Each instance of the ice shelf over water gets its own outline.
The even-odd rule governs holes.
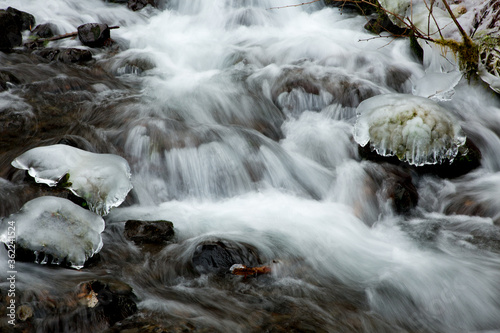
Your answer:
[[[28,201],[20,211],[4,219],[0,225],[0,240],[6,244],[9,240],[8,236],[9,226],[15,227],[16,241],[16,246],[28,249],[39,255],[43,252],[46,258],[37,258],[41,263],[45,263],[49,255],[53,257],[52,263],[60,264],[65,261],[72,267],[80,269],[86,261],[101,249],[103,245],[101,235],[105,226],[104,220],[98,215],[78,206],[67,199],[57,197],[45,196]]]
[[[357,143],[363,147],[369,143],[371,148],[376,150],[379,155],[386,156],[396,156],[401,160],[417,166],[441,163],[446,160],[452,161],[458,153],[458,148],[465,144],[466,138],[458,122],[452,114],[435,102],[426,98],[404,94],[388,94],[372,97],[362,102],[357,109],[358,116],[354,130],[354,137]]]
[[[127,161],[120,156],[109,154],[98,154],[89,152],[69,146],[60,144],[50,146],[38,147],[30,150],[17,157],[12,163],[14,167],[28,171],[29,175],[33,177],[37,183],[44,183],[50,186],[56,186],[65,176],[64,185],[76,195],[85,199],[92,211],[102,215],[108,214],[111,208],[119,206],[124,201],[127,194],[132,189],[130,168]]]

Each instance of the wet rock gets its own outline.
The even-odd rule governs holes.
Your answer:
[[[31,31],[31,35],[36,36],[42,38],[49,38],[54,36],[58,34],[58,29],[56,25],[52,23],[46,23],[38,25]]]
[[[27,305],[22,305],[18,307],[16,313],[19,320],[24,321],[28,320],[29,318],[33,317],[33,309],[31,306]]]
[[[91,90],[91,83],[79,77],[56,77],[54,78],[40,82],[36,82],[32,84],[26,85],[28,88],[32,88],[36,89],[45,93],[58,94],[63,94],[69,92],[73,92],[86,91]]]
[[[92,309],[91,311],[97,314],[102,314],[109,324],[113,325],[117,322],[122,320],[132,315],[137,312],[137,298],[132,289],[129,285],[118,280],[96,280],[83,283],[80,287],[81,291],[80,295],[84,300],[83,304]],[[96,300],[91,298],[96,298]]]
[[[138,244],[160,244],[165,243],[171,240],[175,235],[173,227],[173,223],[169,221],[148,221],[128,220],[125,224],[125,236],[129,239]]]
[[[13,48],[22,44],[22,37],[21,32],[17,23],[13,16],[8,12],[4,10],[0,10],[0,50],[8,50]]]
[[[31,30],[33,26],[34,27],[36,22],[34,16],[31,14],[16,9],[12,7],[8,7],[6,11],[13,17],[16,22],[18,26],[20,31]]]
[[[9,82],[11,84],[19,84],[20,82],[20,80],[14,75],[10,72],[8,71],[0,70],[0,92],[1,92],[8,89]]]
[[[356,107],[364,100],[381,93],[380,87],[365,80],[334,70],[326,75],[318,75],[306,68],[292,67],[294,68],[283,68],[272,87],[271,92],[274,104],[279,108],[296,114],[306,110],[314,110],[318,111],[330,104],[337,103],[345,107]],[[301,100],[311,100],[306,105],[302,105]]]
[[[155,64],[148,59],[142,58],[133,58],[127,57],[119,61],[114,62],[110,69],[116,76],[123,75],[131,74],[138,75],[142,75],[144,72],[155,68]]]
[[[92,23],[88,23],[82,25],[78,27],[78,37],[82,44],[93,48],[97,47],[101,47],[105,46],[108,42],[110,38],[110,30],[107,24]]]
[[[353,0],[349,1],[329,0],[325,0],[324,2],[326,6],[341,8],[339,9],[344,10],[354,11],[364,15],[369,15],[376,11],[377,7],[379,6],[377,0]]]
[[[387,67],[385,80],[385,84],[396,91],[400,93],[404,93],[406,89],[406,84],[411,76],[413,74],[409,70],[403,67],[395,65],[392,65]]]
[[[35,51],[34,54],[45,59],[49,61],[53,61],[59,58],[60,50],[56,48],[45,48],[38,51]],[[29,44],[30,46],[32,45],[30,44]]]
[[[499,193],[500,183],[500,176],[498,173],[488,174],[484,174],[480,176],[476,172],[466,176],[461,179],[454,182],[454,191],[446,196],[443,203],[445,215],[463,215],[484,217],[491,218],[494,224],[500,226],[500,197]]]
[[[130,9],[134,11],[137,11],[142,9],[149,4],[150,5],[154,7],[156,6],[155,0],[129,0],[127,6]]]
[[[362,158],[376,162],[382,163],[386,162],[395,165],[411,169],[420,174],[433,174],[443,178],[455,178],[466,174],[475,169],[481,165],[481,153],[477,146],[468,137],[464,145],[460,150],[458,154],[452,162],[447,159],[441,164],[418,166],[411,165],[406,162],[402,162],[396,156],[382,156],[378,154],[367,145],[364,147],[358,146],[358,150],[359,154]]]
[[[86,62],[92,60],[92,53],[88,50],[79,49],[75,48],[67,48],[69,49],[64,49],[60,54],[58,58],[58,60],[66,63],[75,63]]]
[[[110,278],[100,278],[102,279],[82,282],[77,285],[71,285],[71,289],[62,287],[58,290],[45,289],[41,283],[31,287],[17,287],[16,292],[16,324],[13,330],[11,324],[9,327],[2,325],[7,322],[0,322],[0,332],[100,332],[137,312],[137,298],[132,289],[129,285],[119,280]],[[8,299],[2,290],[0,294],[0,305],[3,309],[7,309],[7,303]]]
[[[256,250],[251,246],[223,240],[212,242],[208,242],[198,245],[195,250],[192,259],[192,263],[195,270],[200,274],[207,274],[211,273],[216,274],[226,274],[230,273],[229,270],[234,264],[240,264],[251,267],[263,265]]]
[[[365,24],[364,28],[369,31],[376,34],[380,34],[383,32],[387,32],[397,36],[407,36],[411,31],[407,29],[399,27],[393,23],[387,15],[388,14],[382,14],[377,17],[372,19]]]
[[[1,100],[5,103],[0,104],[0,131],[3,140],[9,137],[24,137],[29,135],[36,121],[35,115],[31,106],[22,99],[7,92],[5,92],[0,95]]]
[[[73,135],[67,134],[68,135],[63,135],[57,142],[57,144],[62,144],[77,148],[91,152],[96,153],[98,152],[95,146],[86,139],[83,137],[77,135]]]
[[[34,40],[32,41],[28,41],[23,44],[26,49],[30,50],[34,50],[44,48],[46,44],[45,43],[44,41],[40,40]]]
[[[379,188],[381,188],[383,197],[392,201],[393,208],[397,213],[402,214],[407,213],[417,205],[419,196],[417,189],[413,183],[412,180],[411,174],[401,167],[385,163],[381,165],[383,172],[380,172],[381,169],[376,169],[366,168],[369,175],[379,184]]]

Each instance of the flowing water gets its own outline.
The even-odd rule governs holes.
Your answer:
[[[96,0],[70,1],[0,0],[0,7],[12,6],[35,15],[37,23],[54,22],[62,34],[75,31],[78,25],[94,21],[121,26],[111,33],[120,51],[94,52],[95,61],[83,69],[49,62],[36,64],[23,54],[2,54],[2,69],[16,70],[23,83],[0,94],[1,112],[14,112],[23,131],[3,134],[15,143],[2,145],[1,213],[7,216],[37,194],[20,192],[24,185],[8,163],[26,149],[71,138],[89,151],[120,154],[131,164],[133,189],[126,203],[107,215],[100,261],[94,266],[77,270],[17,262],[17,288],[36,300],[47,294],[60,301],[82,281],[112,276],[131,285],[138,298],[139,315],[134,318],[166,327],[205,331],[248,332],[273,331],[382,332],[492,332],[500,329],[500,233],[496,224],[500,223],[500,99],[481,84],[462,80],[440,103],[460,120],[462,127],[482,152],[481,168],[454,180],[410,172],[420,200],[409,214],[399,215],[387,195],[387,166],[361,160],[352,134],[356,107],[363,99],[379,94],[422,90],[441,91],[443,82],[435,77],[441,56],[435,54],[419,64],[406,39],[373,38],[363,27],[367,18],[318,3],[279,9],[270,8],[301,3],[296,0],[169,0],[162,8],[131,12],[124,6]],[[191,260],[201,243],[221,241],[254,253],[256,263],[270,265],[273,273],[258,278],[196,273]],[[131,219],[173,221],[177,240],[160,251],[148,251],[123,237],[124,222]],[[97,331],[106,329],[90,319],[39,311],[37,331]],[[79,40],[60,40],[58,46],[79,48]],[[7,265],[3,258],[0,264],[4,290]]]

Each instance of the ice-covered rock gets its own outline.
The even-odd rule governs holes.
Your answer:
[[[109,154],[96,154],[66,145],[52,145],[32,149],[17,157],[11,164],[17,168],[27,170],[30,176],[34,177],[36,182],[46,184],[50,186],[55,186],[59,183],[70,190],[76,195],[86,200],[91,210],[102,215],[108,214],[111,208],[118,206],[124,201],[127,194],[132,189],[130,168],[127,161],[120,156]]]
[[[404,94],[387,94],[373,97],[362,102],[357,109],[358,116],[354,130],[354,137],[357,143],[363,147],[369,143],[372,150],[376,150],[379,155],[386,156],[396,156],[401,160],[417,166],[441,163],[446,160],[453,161],[458,152],[458,148],[464,144],[466,139],[458,122],[452,114],[435,102],[426,98]]]
[[[70,201],[59,197],[44,196],[32,200],[23,205],[20,211],[3,219],[0,225],[0,242],[9,243],[9,231],[14,231],[15,235],[16,247],[33,251],[37,256],[37,260],[41,263],[45,263],[51,255],[53,263],[58,264],[65,263],[79,270],[89,258],[101,250],[103,244],[101,236],[105,226],[104,220],[98,215],[78,206]]]

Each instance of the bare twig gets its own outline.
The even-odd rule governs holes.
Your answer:
[[[439,34],[442,39],[444,39],[443,35],[442,34],[441,29],[438,24],[436,19],[433,13],[433,11],[435,0],[431,0],[430,2],[431,2],[430,8],[428,5],[426,1],[424,0],[424,3],[426,7],[429,12],[428,23],[428,27],[427,32],[430,36],[430,18],[432,17],[433,20],[436,25]]]
[[[44,42],[47,41],[53,41],[68,38],[72,37],[76,37],[78,34],[78,32],[70,32],[72,33],[68,33],[51,37],[49,38],[41,38],[36,40],[39,41]],[[112,26],[108,28],[111,29],[117,29],[120,27],[118,26]]]
[[[471,41],[470,38],[459,23],[448,4],[446,1],[447,0],[442,0],[443,3],[453,21],[457,27],[459,31],[462,36],[465,43]]]

